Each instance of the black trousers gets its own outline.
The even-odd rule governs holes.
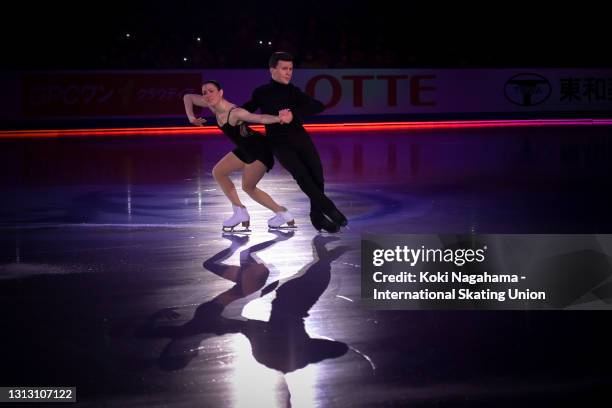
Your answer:
[[[310,198],[311,212],[327,212],[336,208],[334,204],[324,193],[324,181],[323,170],[319,154],[310,137],[306,134],[302,135],[300,134],[289,140],[273,144],[274,155],[282,166],[289,171],[303,192]]]

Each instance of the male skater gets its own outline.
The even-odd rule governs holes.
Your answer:
[[[329,232],[338,232],[340,228],[347,225],[347,219],[324,193],[324,182],[323,171],[319,155],[309,135],[303,127],[303,116],[319,113],[324,110],[324,106],[321,102],[314,99],[290,83],[293,70],[293,58],[291,54],[284,52],[276,52],[270,57],[269,66],[271,77],[270,83],[259,87],[254,90],[250,101],[243,105],[244,109],[253,112],[259,108],[262,114],[280,115],[281,124],[265,124],[267,137],[273,149],[274,154],[283,167],[289,171],[304,193],[309,197],[311,205],[310,218],[313,225],[317,230],[323,229]]]

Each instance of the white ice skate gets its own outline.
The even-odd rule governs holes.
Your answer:
[[[233,210],[234,212],[232,216],[224,221],[222,230],[225,232],[250,232],[249,225],[250,227],[250,217],[245,207],[243,207],[232,205]],[[238,229],[234,229],[241,223],[242,228]]]
[[[298,227],[295,224],[294,218],[289,211],[285,209],[284,211],[277,212],[276,215],[268,220],[268,225],[270,229],[293,229]]]

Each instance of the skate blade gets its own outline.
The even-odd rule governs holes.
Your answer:
[[[294,230],[298,229],[298,226],[294,224],[295,225],[289,225],[277,227],[268,226],[268,229],[271,230]]]
[[[319,235],[329,235],[331,236],[340,234],[341,232],[340,230],[335,232],[328,231],[321,229],[323,230],[318,230],[317,233]]]
[[[275,227],[268,225],[269,230],[294,230],[298,228],[298,227],[294,220],[292,220],[281,226],[277,227]]]
[[[223,231],[221,235],[222,237],[241,236],[249,236],[251,235],[251,231],[239,231],[227,232]]]
[[[251,232],[250,228],[250,220],[247,220],[230,227],[222,226],[222,232],[239,233],[244,233]]]
[[[321,234],[328,235],[326,234],[333,235],[338,234],[344,230],[341,228],[336,229],[338,230],[333,231],[329,231],[323,228],[319,229],[315,229],[317,228],[314,229],[319,233],[317,234]]]
[[[247,228],[239,228],[227,227],[223,227],[222,230],[222,234],[248,234],[252,232],[251,229]]]

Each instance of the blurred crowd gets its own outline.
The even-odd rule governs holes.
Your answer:
[[[4,67],[16,69],[140,69],[261,68],[272,51],[283,50],[295,54],[297,68],[400,68],[423,67],[454,68],[547,67],[607,67],[611,57],[605,44],[606,30],[594,17],[587,20],[555,20],[533,8],[523,9],[468,10],[466,5],[457,5],[463,12],[445,6],[422,8],[409,1],[400,8],[393,2],[304,0],[292,3],[266,2],[246,2],[218,3],[177,0],[172,2],[151,0],[147,2],[92,3],[60,7],[57,3],[35,8],[25,23],[9,27],[2,37],[5,43]]]

